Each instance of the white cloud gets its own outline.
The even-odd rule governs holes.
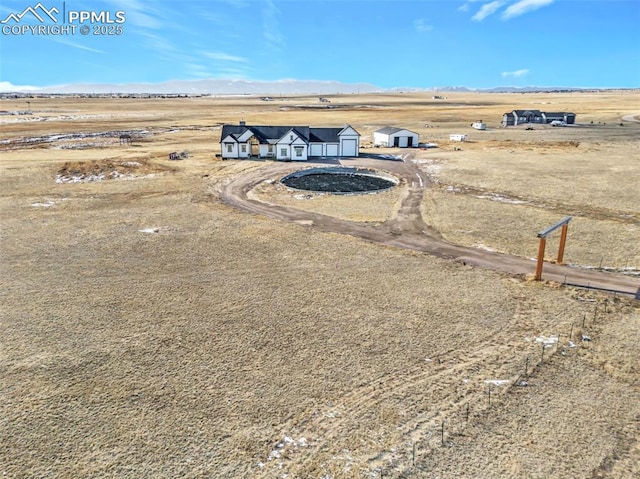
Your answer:
[[[213,76],[208,67],[208,66],[203,65],[196,63],[184,63],[184,68],[187,72],[193,76],[201,78],[209,78]]]
[[[23,85],[14,85],[9,82],[5,81],[0,81],[0,92],[12,92],[27,91],[38,90],[39,87]]]
[[[202,52],[202,54],[210,59],[218,61],[227,61],[232,62],[247,63],[248,61],[246,58],[225,53],[219,52]]]
[[[205,60],[198,60],[199,64],[210,62],[206,71],[212,71],[216,73],[208,76],[217,77],[233,77],[244,78],[250,69],[250,62],[247,58],[222,52],[200,51]],[[192,68],[195,75],[203,76],[202,71],[196,71]]]
[[[79,49],[101,54],[106,54],[106,52],[101,50],[96,49],[68,40],[58,37],[53,37],[52,40],[58,43],[73,47]]]
[[[529,71],[528,69],[521,69],[516,71],[508,72],[502,72],[502,74],[501,74],[503,78],[510,78],[508,77],[516,78],[520,78],[528,75]]]
[[[477,2],[482,0],[467,0],[464,4],[460,5],[457,10],[463,12],[467,12],[469,9],[472,3]]]
[[[417,19],[413,22],[415,29],[419,32],[425,32],[433,30],[433,26],[426,24],[424,19],[420,18],[421,19]]]
[[[514,17],[519,16],[525,13],[536,10],[540,8],[551,4],[555,0],[520,0],[506,8],[501,17],[504,21]]]
[[[145,0],[107,0],[107,3],[111,4],[113,8],[124,11],[126,20],[125,25],[129,25],[142,28],[158,30],[164,27],[162,19],[171,18],[168,14],[159,9],[156,2]]]
[[[280,28],[278,19],[279,11],[274,1],[272,0],[266,0],[263,9],[263,36],[266,42],[267,46],[275,50],[281,50],[286,44],[284,36],[280,32]]]
[[[141,36],[145,38],[144,44],[152,50],[161,55],[165,56],[173,53],[177,53],[176,46],[163,36],[143,30],[136,32]]]
[[[216,78],[239,79],[247,79],[246,71],[240,69],[230,68],[222,68],[216,70]]]
[[[501,0],[496,0],[489,3],[484,4],[476,14],[472,18],[472,20],[477,21],[481,21],[496,12],[500,7],[504,5],[505,2]]]

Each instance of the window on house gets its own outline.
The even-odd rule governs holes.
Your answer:
[[[293,141],[293,135],[290,135],[290,141]]]
[[[273,153],[274,149],[274,145],[268,145],[268,151],[269,153]]]
[[[242,144],[241,147],[241,152],[246,153],[247,149],[247,145],[246,144]]]
[[[283,157],[286,157],[287,155],[287,148],[281,148],[281,154],[279,154]]]
[[[295,147],[295,153],[296,157],[302,157],[303,151],[303,147]]]
[[[227,148],[227,152],[229,153],[232,153],[233,151],[233,144],[229,143],[226,144]]]

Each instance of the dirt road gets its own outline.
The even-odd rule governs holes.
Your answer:
[[[412,162],[360,159],[342,161],[344,165],[375,168],[389,172],[404,180],[406,185],[402,203],[396,215],[379,226],[356,223],[325,215],[303,211],[293,208],[265,203],[248,197],[248,192],[265,179],[306,167],[298,165],[272,163],[234,178],[223,187],[220,193],[223,202],[247,211],[284,221],[308,225],[320,231],[346,234],[380,244],[423,252],[437,257],[449,259],[468,265],[516,275],[532,274],[535,269],[535,261],[506,254],[452,244],[442,239],[438,232],[424,223],[420,210],[420,206],[424,190],[430,183]],[[560,265],[545,263],[542,279],[560,283],[612,292],[640,299],[640,280],[633,278],[590,270],[583,270]]]

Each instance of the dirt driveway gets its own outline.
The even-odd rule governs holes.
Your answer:
[[[453,244],[443,240],[437,232],[423,221],[419,208],[425,188],[429,188],[429,181],[412,162],[369,159],[360,158],[340,161],[344,165],[374,168],[391,173],[405,180],[407,187],[400,207],[396,215],[380,225],[375,226],[352,222],[321,214],[302,211],[294,208],[269,204],[248,197],[248,192],[269,177],[309,167],[307,164],[299,165],[272,163],[234,178],[223,187],[220,193],[222,201],[232,206],[254,213],[285,221],[308,225],[320,231],[346,234],[380,244],[423,252],[437,257],[449,259],[468,265],[516,275],[533,274],[536,262],[521,257]],[[564,284],[613,292],[640,299],[640,280],[623,276],[548,263],[544,265],[543,279]]]

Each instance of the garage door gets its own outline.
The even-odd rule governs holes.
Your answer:
[[[327,144],[326,146],[327,156],[338,156],[338,145],[332,144]]]
[[[311,144],[310,147],[310,155],[308,156],[322,156],[322,144]]]
[[[342,141],[342,156],[357,156],[357,141],[354,139],[346,139]]]

